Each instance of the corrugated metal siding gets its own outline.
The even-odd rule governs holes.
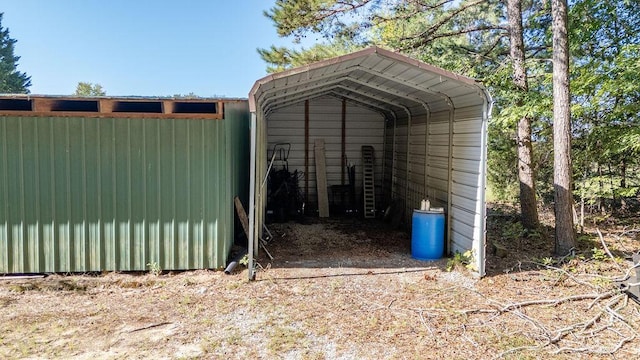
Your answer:
[[[248,211],[249,197],[249,186],[250,182],[249,171],[250,147],[249,139],[250,125],[248,108],[248,104],[244,101],[238,102],[227,102],[224,106],[226,143],[228,163],[230,167],[228,174],[231,187],[231,194],[239,196],[246,210]],[[235,210],[232,208],[232,218],[235,218]]]
[[[326,168],[328,186],[341,184],[342,163],[341,153],[342,101],[333,97],[321,97],[309,100],[309,207],[313,209],[317,208],[317,199],[314,150],[313,148],[315,139],[324,139],[325,143]],[[356,187],[357,197],[361,192],[362,184],[361,145],[372,145],[375,150],[376,159],[375,174],[377,201],[382,201],[382,187],[384,131],[384,116],[365,108],[347,102],[346,113],[346,154],[348,163],[356,164]],[[271,113],[267,121],[267,138],[270,161],[271,151],[276,143],[291,143],[291,150],[288,161],[289,171],[295,171],[304,172],[304,147],[305,143],[304,136],[305,116],[304,101],[290,106],[281,108]],[[300,180],[300,187],[304,190],[304,180]],[[274,166],[280,168],[280,163],[275,161]],[[348,183],[348,177],[345,172],[345,183]]]
[[[361,146],[366,145],[373,146],[375,151],[374,181],[375,185],[376,204],[379,208],[383,203],[383,176],[384,134],[385,118],[380,114],[372,111],[368,109],[347,103],[346,116],[346,154],[348,163],[356,164],[356,173],[355,180],[357,196],[356,199],[360,199],[362,195],[363,174],[362,163],[362,157]],[[338,168],[338,175],[335,184],[340,184],[340,168]],[[348,183],[348,175],[345,174],[345,183]],[[336,159],[337,163],[340,163],[339,159]]]
[[[405,199],[406,183],[406,169],[407,149],[408,119],[406,117],[398,117],[395,127],[393,157],[393,169],[392,194],[392,198],[397,199]]]
[[[473,248],[477,253],[480,240],[485,236],[479,232],[484,222],[484,203],[480,200],[484,191],[482,177],[486,176],[482,172],[482,159],[483,147],[487,145],[482,142],[481,131],[483,126],[483,116],[484,104],[454,110],[455,116],[453,122],[453,140],[451,202],[451,251],[456,252],[462,252]]]
[[[432,114],[430,119],[428,140],[429,168],[427,172],[428,196],[434,206],[446,208],[448,201],[449,161],[449,145],[450,111],[440,111]]]
[[[421,199],[430,199],[432,206],[437,207],[447,207],[448,201],[449,157],[449,133],[450,111],[439,111],[428,116],[416,116],[411,119],[411,126],[408,127],[409,120],[401,118],[396,127],[393,169],[395,175],[393,187],[393,198],[404,199],[405,209],[405,223],[410,225],[413,209],[419,208]]]
[[[392,192],[391,192],[393,180],[394,138],[394,121],[388,121],[386,125],[385,138],[385,147],[384,154],[385,158],[384,165],[385,166],[384,173],[384,178],[383,182],[384,190],[384,204],[389,204],[393,196]]]
[[[248,134],[240,135],[248,126],[248,112],[244,103],[227,104],[226,120],[123,119],[104,118],[26,117],[0,117],[0,212],[0,273],[80,272],[110,270],[146,270],[148,263],[156,263],[163,269],[218,268],[224,266],[228,251],[233,241],[233,194],[244,194],[248,169],[234,165],[248,152],[233,152],[247,146]]]
[[[432,113],[428,121],[418,117],[412,118],[410,128],[407,119],[401,118],[395,126],[395,150],[392,144],[394,139],[392,134],[387,142],[387,151],[393,153],[388,155],[393,160],[392,167],[393,177],[392,194],[393,198],[405,200],[405,223],[409,225],[413,209],[419,208],[420,199],[427,198],[431,200],[432,206],[448,208],[449,197],[451,194],[451,252],[463,252],[474,247],[474,239],[479,240],[481,235],[477,232],[483,220],[480,201],[482,189],[481,158],[483,143],[479,132],[483,125],[482,114],[482,105],[478,106],[455,110],[452,129],[450,129],[451,110]],[[451,151],[451,163],[449,158],[451,138],[454,142]],[[449,195],[449,179],[450,173],[452,180]]]
[[[416,123],[412,121],[412,125],[410,129],[408,155],[408,183],[406,205],[407,223],[412,215],[412,210],[420,207],[421,200],[427,198],[425,182],[426,162],[426,123]]]

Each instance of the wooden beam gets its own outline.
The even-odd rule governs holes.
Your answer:
[[[174,109],[174,102],[171,100],[164,100],[162,103],[162,112],[165,114],[169,114],[173,113]]]
[[[109,114],[113,112],[113,100],[109,99],[100,99],[99,102],[99,112]]]
[[[241,223],[245,234],[248,240],[249,238],[250,240],[249,231],[249,222],[244,208],[238,196],[237,198],[237,195],[234,199],[235,206],[236,212]]]
[[[314,148],[316,172],[317,195],[318,199],[318,203],[319,217],[329,217],[329,209],[327,187],[325,152],[325,148],[324,139],[316,139]]]

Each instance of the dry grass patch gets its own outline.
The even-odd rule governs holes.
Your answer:
[[[629,239],[613,228],[602,232],[614,259],[604,252],[595,230],[583,237],[575,254],[561,259],[552,257],[544,237],[508,239],[517,233],[517,226],[503,226],[498,222],[513,222],[511,217],[490,218],[489,240],[504,242],[509,257],[488,256],[489,276],[475,280],[464,270],[445,272],[447,260],[424,262],[411,259],[408,234],[385,229],[379,224],[329,221],[303,226],[291,223],[271,226],[276,238],[267,245],[275,260],[257,259],[266,270],[258,273],[257,281],[248,283],[246,270],[230,276],[215,271],[151,274],[107,274],[99,276],[52,276],[42,279],[0,280],[0,358],[104,359],[127,358],[407,359],[511,359],[636,358],[640,357],[640,307],[618,291],[614,280],[630,265],[625,256],[639,243],[634,232]]]

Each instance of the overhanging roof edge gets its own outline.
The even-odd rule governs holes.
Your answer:
[[[254,96],[258,88],[262,85],[274,80],[297,74],[306,72],[311,70],[338,63],[354,58],[375,53],[378,48],[374,46],[355,52],[328,59],[323,60],[306,65],[305,65],[280,72],[268,75],[256,81],[251,89],[249,93],[249,105],[251,113],[255,111],[255,98]]]
[[[482,84],[472,78],[457,74],[437,67],[412,58],[402,54],[375,46],[348,54],[324,60],[265,76],[255,82],[249,93],[249,104],[250,112],[255,112],[257,108],[256,99],[255,95],[260,87],[272,81],[280,79],[321,68],[331,65],[374,54],[378,55],[439,75],[461,83],[477,87],[486,97],[490,98],[490,96]]]

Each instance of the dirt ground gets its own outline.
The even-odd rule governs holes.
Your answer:
[[[550,258],[551,246],[548,233],[526,234],[508,212],[491,210],[488,219],[488,242],[499,244],[496,256],[488,246],[487,277],[475,279],[464,269],[464,259],[425,262],[411,259],[409,234],[389,229],[381,222],[344,220],[313,221],[309,224],[273,224],[270,228],[274,236],[266,246],[275,259],[271,261],[261,252],[257,281],[249,283],[246,268],[227,276],[221,271],[193,271],[158,275],[148,274],[53,275],[39,279],[0,278],[0,358],[7,359],[193,359],[445,359],[640,358],[640,306],[618,290],[615,278],[623,275],[632,264],[626,257],[638,249],[640,228],[636,218],[622,223],[600,224],[613,259],[606,252],[592,226],[587,234],[580,237],[576,253],[562,258]],[[454,271],[446,271],[448,263],[455,266]]]

